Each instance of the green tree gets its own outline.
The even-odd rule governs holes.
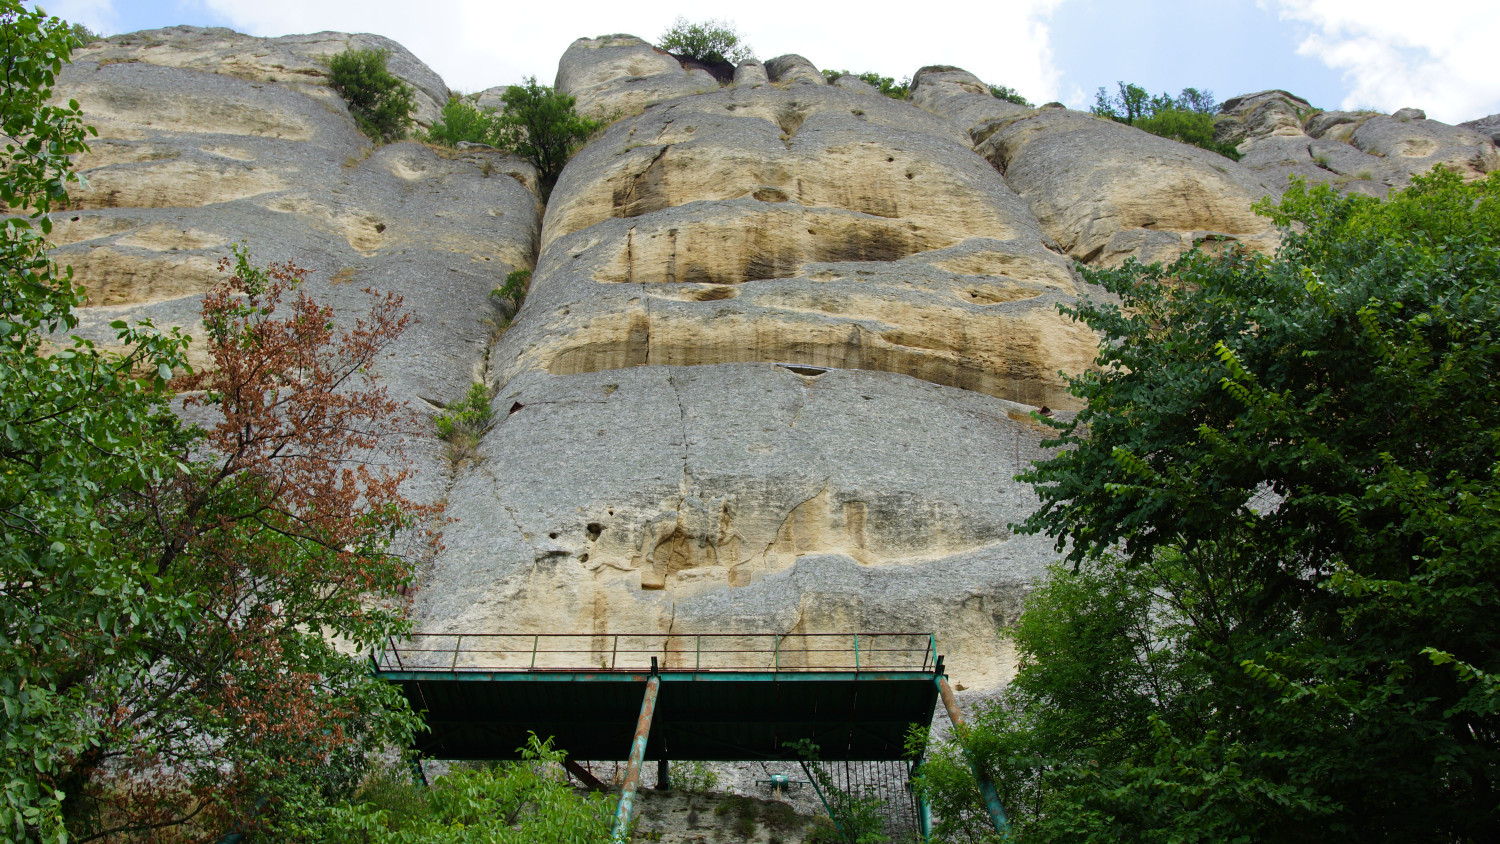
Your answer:
[[[496,110],[491,108],[480,108],[469,97],[451,96],[442,111],[439,120],[429,130],[427,138],[430,142],[452,147],[461,142],[466,142],[497,146],[499,142],[500,118]]]
[[[709,20],[698,22],[691,22],[680,16],[662,36],[659,44],[660,48],[676,55],[711,64],[737,64],[755,59],[750,44],[744,43],[731,21]]]
[[[356,467],[357,456],[401,418],[390,399],[362,382],[364,373],[406,324],[398,298],[378,298],[365,324],[337,333],[331,312],[295,292],[302,273],[288,265],[257,269],[239,252],[234,277],[205,297],[204,324],[211,370],[183,381],[185,337],[141,324],[114,323],[125,352],[117,355],[61,334],[75,326],[83,292],[47,256],[48,211],[66,197],[71,155],[87,150],[79,105],[51,103],[51,86],[79,38],[67,24],[10,0],[0,0],[0,119],[5,137],[0,192],[12,212],[0,225],[0,789],[0,838],[58,843],[135,836],[168,841],[181,828],[197,838],[255,812],[267,823],[344,794],[358,782],[366,752],[406,738],[415,724],[399,696],[331,642],[367,647],[403,627],[400,591],[409,583],[412,560],[393,543],[430,512],[399,496],[402,472]],[[192,387],[206,429],[184,426],[170,410],[177,387]]]
[[[846,75],[853,75],[876,88],[882,95],[895,99],[906,99],[909,93],[910,85],[909,77],[897,82],[894,78],[881,75],[872,71],[856,74],[846,70],[825,70],[820,72],[831,83],[840,77]]]
[[[1034,104],[1028,100],[1016,90],[1007,86],[1001,85],[990,85],[989,89],[992,95],[997,98],[1011,103],[1029,108],[1035,108]]]
[[[172,471],[161,441],[171,435],[172,424],[159,395],[172,367],[181,362],[182,338],[119,324],[121,339],[134,347],[130,356],[107,355],[85,342],[59,343],[51,334],[77,325],[72,309],[82,301],[69,269],[59,269],[46,255],[50,208],[65,200],[72,175],[68,156],[87,150],[78,102],[51,104],[52,84],[79,37],[66,23],[12,0],[0,0],[0,118],[6,150],[0,161],[0,193],[12,214],[0,222],[0,519],[0,781],[0,836],[63,841],[62,792],[48,784],[67,771],[69,760],[91,749],[103,717],[92,701],[81,666],[104,666],[93,673],[100,684],[113,684],[133,669],[135,641],[122,641],[115,628],[119,615],[170,612],[175,601],[149,591],[147,575],[117,564],[102,502],[124,489],[139,489],[155,473]]]
[[[1093,114],[1131,125],[1153,134],[1205,149],[1238,161],[1241,156],[1234,146],[1214,141],[1214,113],[1217,106],[1211,91],[1185,87],[1176,98],[1164,93],[1153,96],[1140,86],[1119,81],[1118,93],[1112,96],[1101,86],[1096,93],[1096,105],[1090,109]]]
[[[352,116],[362,131],[373,140],[384,143],[402,139],[410,129],[416,106],[412,87],[391,74],[387,68],[388,50],[350,48],[329,58],[330,85],[345,99]]]
[[[537,168],[544,196],[548,195],[567,162],[578,148],[594,133],[605,126],[605,122],[580,116],[575,109],[576,98],[555,92],[550,87],[539,85],[534,77],[528,77],[524,85],[510,86],[502,97],[505,105],[496,130],[496,145],[527,160]]]
[[[1118,305],[1087,301],[1066,310],[1102,334],[1097,369],[1071,380],[1085,409],[1057,426],[1059,451],[1022,477],[1034,483],[1043,505],[1024,527],[1054,536],[1075,571],[1060,570],[1031,600],[1015,635],[1023,666],[1008,699],[982,720],[993,750],[988,755],[1026,836],[1041,840],[1486,840],[1500,825],[1500,626],[1500,379],[1500,174],[1472,184],[1439,169],[1384,202],[1295,185],[1278,203],[1260,206],[1284,231],[1278,256],[1189,254],[1173,264],[1083,271],[1121,299]]]

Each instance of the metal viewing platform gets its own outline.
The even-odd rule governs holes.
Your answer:
[[[556,738],[556,745],[579,759],[623,759],[628,753],[647,682],[655,674],[661,682],[646,757],[659,759],[715,761],[798,760],[788,743],[807,738],[818,745],[822,760],[900,760],[911,725],[929,726],[937,699],[935,639],[929,634],[885,633],[831,634],[547,634],[537,635],[420,633],[390,644],[374,661],[377,675],[400,686],[415,710],[425,712],[429,731],[418,738],[417,750],[428,757],[450,759],[511,759],[531,732]]]
[[[627,826],[643,760],[658,759],[660,787],[665,787],[667,761],[803,761],[795,743],[812,741],[822,762],[911,761],[906,742],[912,727],[928,727],[940,698],[955,724],[962,724],[932,633],[861,632],[814,634],[505,634],[415,633],[370,656],[375,675],[400,687],[413,709],[424,715],[428,731],[417,736],[414,748],[424,757],[459,760],[516,760],[530,733],[548,737],[572,759],[629,760],[616,823],[617,838]],[[1004,815],[996,797],[990,803],[997,829],[1004,829]],[[930,816],[921,806],[917,822],[924,836],[930,828]]]

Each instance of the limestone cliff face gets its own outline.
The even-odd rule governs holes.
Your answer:
[[[180,27],[108,38],[80,50],[58,80],[57,97],[78,99],[100,135],[74,164],[88,184],[70,191],[69,210],[55,215],[55,260],[71,265],[90,296],[79,333],[107,345],[115,338],[107,323],[123,317],[198,328],[200,294],[221,275],[215,266],[233,242],[244,242],[258,262],[291,259],[313,271],[308,291],[348,321],[369,309],[363,288],[397,291],[419,320],[399,342],[379,373],[394,395],[422,409],[452,401],[483,375],[493,319],[489,293],[510,269],[531,267],[541,223],[535,172],[527,163],[489,151],[441,152],[413,142],[375,148],[355,127],[339,97],[324,84],[318,58],[352,45],[392,48],[391,68],[417,88],[424,110],[436,115],[435,99],[448,94],[439,77],[392,41],[336,33],[261,40],[226,30]],[[430,438],[415,443],[420,475],[413,492],[430,500],[442,496],[451,474],[440,443]]]
[[[182,27],[107,39],[81,51],[57,92],[80,100],[102,136],[76,164],[89,181],[58,218],[58,260],[72,264],[91,295],[83,332],[107,340],[106,323],[125,314],[194,328],[199,297],[230,242],[245,241],[260,259],[291,257],[315,271],[311,294],[357,315],[363,286],[400,291],[419,320],[380,372],[395,395],[431,411],[482,379],[493,391],[497,423],[464,466],[450,466],[434,436],[418,438],[418,496],[448,501],[447,549],[425,574],[414,610],[419,630],[475,632],[714,632],[935,631],[958,681],[979,690],[1004,682],[1012,666],[995,632],[1015,618],[1028,586],[1055,555],[1048,541],[1011,532],[1036,502],[1012,477],[1041,452],[1034,408],[1073,409],[1060,374],[1089,366],[1096,339],[1056,311],[1087,292],[1073,264],[1168,259],[1196,245],[1274,248],[1275,234],[1249,205],[1282,188],[1296,144],[1384,162],[1379,185],[1395,184],[1435,162],[1459,163],[1475,175],[1496,166],[1489,138],[1415,117],[1308,118],[1280,91],[1230,101],[1224,121],[1248,154],[1244,165],[1079,112],[1006,104],[957,67],[922,68],[909,101],[892,101],[847,75],[831,84],[801,55],[743,64],[727,86],[627,34],[578,40],[562,56],[556,86],[611,125],[570,162],[543,210],[529,166],[484,148],[450,152],[410,142],[372,148],[324,82],[319,58],[350,45],[391,48],[393,70],[418,88],[427,121],[448,93],[440,78],[392,42],[335,33],[268,39]],[[489,295],[511,269],[536,267],[529,297],[513,325],[500,335]]]

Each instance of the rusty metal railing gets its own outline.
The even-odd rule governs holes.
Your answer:
[[[649,669],[653,656],[662,671],[759,671],[782,672],[836,671],[870,672],[935,670],[937,644],[932,633],[896,633],[890,632],[762,634],[716,633],[692,634],[520,634],[419,632],[389,640],[385,652],[371,657],[377,671],[639,671]]]

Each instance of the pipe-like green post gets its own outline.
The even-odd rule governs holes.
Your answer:
[[[841,838],[848,841],[848,837],[819,785],[818,777],[811,769],[806,761],[798,761],[823,805]]]
[[[965,747],[964,751],[974,774],[993,824],[996,830],[1002,837],[1009,838],[1011,830],[997,791],[976,758]],[[942,700],[953,726],[956,737],[962,741],[962,734],[966,726],[945,675],[938,674],[934,677],[938,685]]]
[[[925,844],[931,840],[933,823],[933,817],[930,803],[920,793],[916,793],[917,811],[917,820],[920,840]],[[912,765],[909,775],[909,780],[914,780],[920,776],[923,760],[919,757]],[[913,782],[913,788],[915,793],[915,786]]]
[[[612,841],[621,844],[625,843],[633,812],[633,804],[640,781],[642,767],[661,678],[656,672],[653,657],[653,672],[648,681],[629,757],[626,775],[612,830]]]

